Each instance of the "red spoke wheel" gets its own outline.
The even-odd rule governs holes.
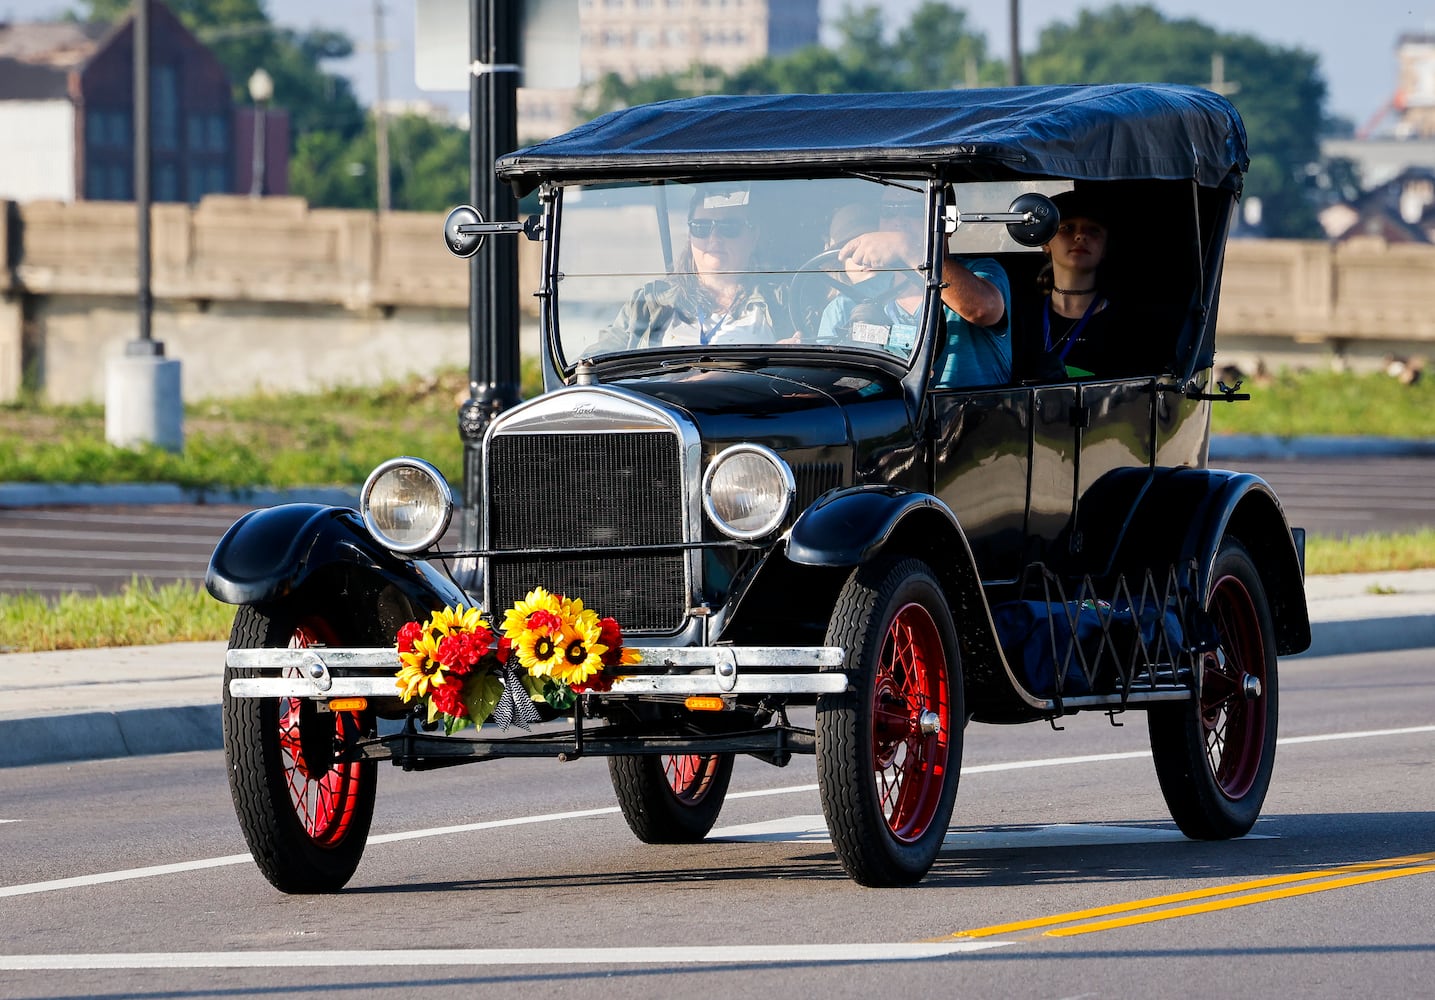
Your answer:
[[[610,777],[624,817],[634,834],[645,843],[691,843],[701,841],[712,828],[722,807],[731,777],[734,759],[732,753],[699,755],[626,755],[609,757]]]
[[[942,589],[927,565],[916,559],[889,557],[854,572],[839,595],[826,641],[845,650],[843,667],[852,681],[852,691],[819,699],[817,710],[817,754],[820,795],[835,850],[847,874],[863,885],[886,886],[913,884],[927,873],[941,848],[954,806],[962,752],[963,695],[955,631]]]
[[[374,808],[377,773],[374,761],[338,761],[339,750],[363,737],[373,726],[367,716],[355,712],[322,713],[315,702],[304,698],[255,699],[230,697],[228,679],[261,674],[256,670],[227,670],[223,703],[224,741],[231,791],[240,824],[258,866],[275,888],[291,893],[331,892],[343,888],[356,869],[364,848]],[[334,632],[323,619],[311,618],[293,623],[263,613],[249,606],[237,612],[230,640],[230,648],[304,647],[317,644],[338,645]]]
[[[1148,717],[1153,756],[1162,791],[1174,820],[1186,835],[1198,839],[1222,839],[1245,835],[1255,823],[1263,804],[1273,769],[1277,724],[1278,692],[1273,623],[1262,583],[1251,556],[1236,539],[1225,539],[1215,561],[1206,609],[1219,639],[1218,648],[1196,662],[1200,675],[1199,700],[1153,708]]]

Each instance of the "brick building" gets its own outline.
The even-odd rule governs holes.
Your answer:
[[[0,158],[0,199],[129,200],[134,199],[134,35],[132,18],[115,25],[72,22],[0,23],[0,134],[6,135],[6,154]],[[263,112],[256,130],[256,109],[234,106],[231,83],[218,59],[158,0],[150,0],[151,196],[157,202],[198,202],[205,194],[249,191],[255,141],[262,129],[267,193],[281,194],[287,191],[288,123],[284,111]]]

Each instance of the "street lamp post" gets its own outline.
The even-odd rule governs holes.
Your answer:
[[[273,95],[273,81],[268,72],[261,67],[254,70],[247,83],[249,93],[254,106],[254,126],[253,131],[250,197],[262,196],[264,192],[266,117],[265,107]]]
[[[153,444],[177,453],[183,446],[183,412],[180,361],[165,357],[165,344],[152,336],[151,242],[150,69],[150,0],[138,0],[132,23],[133,55],[134,192],[137,214],[137,337],[127,342],[121,355],[107,359],[105,377],[105,435],[108,443],[123,447]]]

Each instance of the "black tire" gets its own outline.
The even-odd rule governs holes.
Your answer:
[[[955,803],[963,748],[964,699],[957,636],[943,591],[927,564],[915,558],[887,557],[854,571],[841,591],[827,633],[827,645],[841,646],[854,691],[818,698],[816,748],[820,796],[834,848],[845,871],[859,884],[881,887],[915,884],[925,876],[941,849]],[[936,728],[922,726],[925,714],[935,713]]]
[[[1278,716],[1278,681],[1273,622],[1266,594],[1252,558],[1239,541],[1227,537],[1216,554],[1206,607],[1219,637],[1219,649],[1201,659],[1201,699],[1152,707],[1148,715],[1153,760],[1164,798],[1177,825],[1188,838],[1209,840],[1239,837],[1249,832],[1259,816],[1273,772]]]
[[[731,753],[705,755],[623,755],[608,758],[610,776],[623,815],[633,833],[644,843],[655,844],[694,843],[702,840],[712,828],[722,807],[732,774],[734,757]]]
[[[348,712],[320,714],[309,699],[231,698],[228,682],[233,677],[257,676],[258,670],[226,669],[222,706],[225,755],[231,792],[240,826],[258,867],[273,886],[286,893],[322,893],[340,890],[355,872],[365,846],[373,814],[377,776],[375,761],[337,763],[333,760],[335,745],[368,734],[373,722],[366,714]],[[293,620],[272,617],[252,607],[241,607],[235,616],[229,648],[270,648],[337,643],[332,630],[321,618]]]

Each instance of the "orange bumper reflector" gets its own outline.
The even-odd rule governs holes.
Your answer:
[[[367,708],[368,704],[367,699],[363,697],[332,698],[328,703],[329,708],[336,712],[346,712],[361,711]]]
[[[685,708],[694,711],[721,711],[727,708],[722,698],[715,696],[691,696],[685,699]]]

